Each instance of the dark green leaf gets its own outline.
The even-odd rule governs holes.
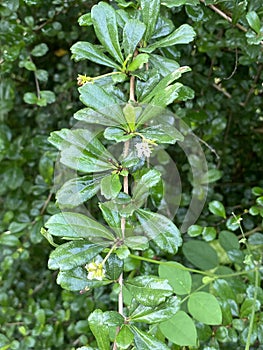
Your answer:
[[[89,107],[99,111],[104,110],[110,106],[114,105],[118,103],[117,99],[100,86],[96,85],[96,83],[92,84],[93,83],[86,83],[86,84],[79,88],[80,95],[80,99],[82,103]]]
[[[208,243],[200,241],[196,241],[192,240],[187,242],[183,245],[183,252],[186,258],[194,265],[199,268],[203,270],[209,270],[215,268],[218,264],[218,257],[216,252]]]
[[[122,187],[122,185],[120,181],[119,176],[118,174],[112,174],[105,176],[101,181],[101,194],[107,199],[112,199],[117,197]]]
[[[159,327],[164,336],[172,342],[181,346],[196,346],[197,342],[197,334],[194,322],[184,311],[178,311],[173,317],[166,321],[161,323]]]
[[[156,41],[145,48],[139,50],[148,53],[152,52],[156,49],[162,47],[167,47],[176,45],[181,44],[187,44],[193,40],[196,34],[192,27],[191,26],[187,24],[183,24],[172,33],[166,37],[157,41]]]
[[[153,240],[162,250],[172,254],[175,254],[180,246],[181,246],[182,242],[181,236],[179,231],[172,221],[162,215],[154,213],[141,209],[136,210],[136,215],[138,219],[144,230],[146,236]]]
[[[112,233],[102,225],[86,216],[82,214],[67,212],[63,212],[65,213],[55,214],[49,219],[45,225],[48,229],[51,234],[55,236],[64,237],[68,239],[73,238],[83,238],[89,240],[101,240],[101,239],[113,241],[114,237]]]
[[[215,200],[209,203],[209,208],[210,212],[214,214],[215,215],[222,217],[225,219],[226,219],[226,214],[225,209],[222,203],[218,201]]]
[[[96,339],[98,346],[100,350],[108,350],[110,349],[110,345],[109,330],[107,325],[106,324],[105,325],[103,312],[101,310],[97,309],[90,314],[88,318],[90,328],[92,332]]]
[[[13,166],[4,172],[4,174],[3,181],[9,189],[14,190],[20,187],[23,183],[25,178],[24,179],[24,174],[21,168],[17,166]]]
[[[149,246],[148,240],[146,237],[142,236],[133,236],[125,238],[124,242],[130,249],[139,250],[146,250]]]
[[[19,240],[15,235],[8,233],[4,232],[6,233],[1,234],[0,237],[0,245],[5,246],[16,247],[20,246],[20,242]]]
[[[125,25],[123,31],[123,42],[122,44],[126,59],[129,55],[133,55],[139,42],[140,42],[142,38],[146,28],[145,24],[141,22],[137,19],[130,19]]]
[[[136,327],[132,326],[131,329],[134,334],[134,340],[136,348],[136,349],[145,350],[169,350],[169,349],[166,344],[162,342],[153,336],[141,330]]]
[[[142,15],[143,22],[144,22],[146,26],[146,29],[144,37],[145,42],[147,43],[152,36],[155,30],[156,25],[158,18],[160,10],[160,0],[150,0],[152,1],[144,0],[140,0]]]
[[[149,63],[155,68],[158,70],[158,71],[163,77],[166,76],[179,68],[179,64],[174,60],[167,58],[166,57],[154,54],[151,54],[149,59]]]
[[[109,206],[110,202],[105,202],[107,203],[99,203],[99,206],[102,212],[104,218],[108,225],[116,232],[119,237],[122,237],[121,226],[121,222],[120,213],[116,210]]]
[[[117,281],[120,275],[123,271],[123,268],[124,264],[123,260],[119,259],[117,255],[115,254],[111,254],[107,260],[105,264],[106,276],[110,279],[114,281]]]
[[[81,121],[88,123],[95,124],[99,124],[109,126],[117,126],[126,125],[126,122],[121,106],[117,105],[113,105],[115,106],[111,106],[110,112],[107,108],[101,111],[95,111],[89,108],[85,108],[78,111],[74,114],[74,118]]]
[[[100,187],[100,183],[101,177],[96,176],[90,177],[92,176],[84,176],[82,177],[74,178],[64,183],[64,184],[59,190],[56,194],[56,197],[58,205],[64,207],[68,208],[72,208],[77,206],[85,202],[94,196],[98,191]]]
[[[177,141],[183,141],[184,139],[183,135],[174,127],[170,125],[166,125],[158,124],[160,125],[156,125],[146,128],[144,128],[140,133],[146,137],[148,139],[150,139],[157,142],[158,143],[166,143],[173,144]]]
[[[216,325],[221,324],[222,320],[222,314],[221,309],[219,303],[215,297],[211,294],[204,292],[196,292],[191,294],[188,300],[188,309],[191,315],[197,320],[205,324],[212,325]]]
[[[258,34],[260,33],[261,25],[260,19],[255,11],[251,11],[246,14],[246,18],[250,27]]]
[[[123,58],[119,42],[116,14],[115,10],[111,6],[104,2],[98,2],[100,3],[92,7],[91,12],[91,17],[95,31],[97,37],[106,50],[110,53],[113,58],[122,64],[123,62]]]
[[[87,59],[95,63],[109,67],[113,68],[120,69],[119,65],[111,59],[104,54],[102,50],[101,50],[96,46],[88,42],[86,42],[80,41],[76,43],[71,47],[71,51],[73,55],[72,58],[76,60],[77,61],[83,60],[87,60]]]
[[[169,319],[179,310],[180,306],[180,301],[181,300],[174,296],[169,298],[168,299],[165,303],[164,303],[154,308],[141,305],[138,306],[132,313],[129,318],[131,321],[138,322],[144,322],[148,324],[152,324],[159,323],[165,321]]]
[[[48,267],[51,269],[70,270],[78,266],[84,265],[89,262],[95,257],[104,249],[104,245],[99,245],[88,243],[84,241],[71,241],[58,246],[55,250],[51,252],[48,263]]]
[[[222,247],[227,251],[229,251],[235,249],[239,249],[240,247],[239,241],[237,236],[233,233],[229,231],[221,231],[219,235],[219,242]]]
[[[167,264],[163,264],[159,265],[159,276],[168,280],[170,284],[173,288],[175,293],[179,295],[189,294],[191,292],[192,280],[189,271],[184,270],[184,266],[180,264],[175,262],[170,262]]]
[[[31,55],[38,57],[44,56],[48,51],[49,50],[47,45],[45,43],[41,43],[41,44],[36,45],[31,52]]]
[[[161,176],[160,172],[154,169],[151,169],[143,175],[135,185],[133,189],[133,196],[132,200],[135,202],[142,203],[146,200],[150,192],[150,189],[160,181]]]
[[[155,276],[139,276],[128,280],[125,284],[128,289],[136,300],[140,303],[145,306],[156,306],[164,302],[167,297],[173,295],[173,290],[167,281],[167,280],[159,278]]]

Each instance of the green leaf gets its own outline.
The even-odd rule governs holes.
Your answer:
[[[105,203],[99,203],[99,207],[102,212],[104,218],[108,225],[117,233],[118,237],[122,237],[121,224],[120,212],[115,209],[111,208],[109,204],[111,202],[107,202]]]
[[[124,262],[115,254],[112,253],[107,260],[105,264],[106,276],[107,277],[112,280],[115,281],[117,281],[120,275],[123,271]]]
[[[251,11],[246,14],[246,18],[250,27],[258,34],[260,33],[261,28],[261,24],[260,19],[255,11]]]
[[[203,227],[202,227],[198,225],[191,225],[188,230],[187,232],[190,237],[196,237],[201,235],[203,231]]]
[[[170,125],[166,125],[158,124],[160,125],[156,125],[146,128],[145,128],[139,133],[141,134],[148,139],[150,139],[159,143],[164,143],[173,144],[177,141],[181,141],[181,143],[184,139],[184,137],[177,129]],[[154,104],[154,99],[153,102]]]
[[[88,318],[90,329],[95,337],[99,348],[101,350],[108,350],[110,349],[110,345],[109,330],[107,325],[106,324],[105,325],[103,312],[101,310],[97,309],[90,314]]]
[[[89,176],[85,176],[72,179],[64,183],[63,185],[56,194],[56,197],[58,205],[68,208],[72,208],[77,206],[85,202],[93,197],[98,191],[100,187],[100,181],[102,177],[87,175]]]
[[[64,271],[60,271],[57,278],[57,283],[63,288],[67,290],[74,291],[88,290],[91,288],[95,288],[104,285],[108,284],[112,281],[109,281],[87,280],[87,272],[84,268],[80,267],[73,268],[75,269]]]
[[[123,62],[123,58],[119,42],[116,14],[115,10],[111,6],[104,2],[98,2],[100,3],[92,7],[91,12],[91,17],[96,35],[99,40],[104,47],[111,55],[117,61],[122,64]]]
[[[139,203],[143,204],[145,200],[146,200],[150,193],[150,189],[160,181],[161,176],[160,172],[154,169],[152,169],[147,172],[140,178],[138,182],[135,183],[133,190],[133,195],[132,200]]]
[[[105,176],[101,181],[101,194],[107,199],[112,199],[117,197],[122,187],[122,185],[120,181],[119,176],[118,174],[112,174]]]
[[[204,292],[196,292],[191,294],[188,300],[188,309],[191,315],[197,320],[205,324],[212,325],[218,325],[222,323],[222,314],[221,309],[219,303],[216,298],[216,297],[211,294]]]
[[[145,350],[169,350],[169,348],[162,342],[156,338],[152,335],[141,330],[136,327],[132,326],[131,329],[134,334],[134,340],[136,348],[136,349]]]
[[[140,42],[143,36],[146,29],[146,25],[137,19],[131,19],[126,22],[126,23],[123,30],[123,41],[122,45],[124,50],[125,56],[126,57],[130,56],[128,55],[133,55],[139,42]]]
[[[145,42],[147,43],[152,36],[155,30],[156,24],[159,16],[160,8],[160,0],[150,0],[152,1],[145,0],[141,0],[140,2],[142,14],[142,19],[146,26],[146,29],[144,37]]]
[[[136,300],[140,303],[145,306],[152,306],[150,307],[156,306],[164,302],[166,298],[173,294],[173,290],[167,280],[160,278],[156,276],[152,276],[146,275],[148,276],[139,276],[128,280],[125,285],[131,293]]]
[[[89,240],[108,240],[113,241],[114,237],[112,233],[102,225],[86,216],[82,214],[67,212],[56,214],[49,219],[45,225],[48,229],[51,234],[55,236],[64,237],[68,239],[75,238],[81,238]]]
[[[222,176],[222,172],[220,170],[216,169],[209,169],[204,175],[202,179],[201,180],[201,184],[206,184],[215,182],[221,178]]]
[[[173,287],[175,293],[179,295],[189,294],[191,290],[192,282],[191,273],[190,275],[189,271],[184,270],[184,266],[180,264],[175,262],[170,262],[167,264],[163,264],[159,265],[159,275],[160,277],[168,280],[170,285]]]
[[[80,99],[82,103],[89,107],[99,111],[104,110],[109,108],[109,106],[114,105],[119,102],[115,99],[115,98],[100,86],[96,85],[97,84],[86,83],[86,84],[79,88],[80,95]]]
[[[154,241],[162,250],[171,254],[175,254],[180,246],[182,245],[182,241],[180,233],[178,229],[171,220],[162,215],[155,213],[150,212],[142,209],[138,209],[135,213],[138,219],[144,230],[145,235]]]
[[[40,93],[40,98],[37,103],[40,106],[46,106],[48,104],[54,103],[56,101],[56,97],[54,93],[54,92],[47,90],[42,90]]]
[[[97,172],[104,172],[102,171],[113,169],[112,161],[116,161],[111,153],[110,154],[98,139],[97,139],[95,135],[86,129],[78,129],[74,130],[62,129],[60,131],[52,132],[48,140],[52,144],[61,151],[61,155],[60,162],[65,165],[73,169],[88,173]]]
[[[83,15],[78,18],[78,24],[81,26],[90,26],[92,25],[91,14],[92,13],[87,13]]]
[[[219,241],[220,245],[224,248],[225,251],[235,250],[236,249],[240,249],[240,246],[238,237],[233,233],[229,231],[224,231],[226,230],[222,231],[221,231],[219,235]]]
[[[126,134],[128,133],[124,130],[120,128],[116,127],[107,127],[104,132],[104,137],[108,140],[112,140],[118,142],[124,142],[132,138],[134,136],[131,134]]]
[[[173,83],[176,80],[180,78],[182,74],[191,70],[189,67],[185,66],[186,67],[181,67],[177,69],[171,73],[166,76],[161,80],[159,82],[152,90],[148,95],[143,98],[141,102],[145,103],[149,103],[153,98],[159,94],[159,95],[161,99],[161,96],[165,97],[165,94],[169,85]],[[178,85],[175,85],[176,89],[182,86],[182,84]],[[175,91],[171,91],[168,90],[169,96]]]
[[[166,76],[176,70],[180,67],[178,63],[174,60],[170,59],[166,57],[155,54],[151,54],[149,60],[150,65],[157,69],[158,71],[163,77]]]
[[[28,92],[24,94],[23,98],[24,102],[28,103],[29,104],[37,104],[38,100],[38,98],[35,93]]]
[[[72,46],[70,50],[71,50],[72,54],[72,58],[76,61],[86,60],[87,59],[95,63],[109,67],[114,68],[119,70],[120,66],[115,62],[104,54],[102,50],[101,50],[96,46],[88,42],[79,41]]]
[[[133,342],[134,336],[130,329],[130,326],[125,324],[121,327],[121,328],[118,334],[117,333],[116,342],[117,346],[122,349],[128,349],[132,342]]]
[[[13,166],[9,168],[4,172],[3,177],[3,182],[9,189],[14,190],[18,189],[23,183],[25,179],[24,174],[21,168],[13,165]]]
[[[47,53],[49,49],[47,45],[45,43],[41,43],[41,44],[36,45],[31,52],[31,56],[32,55],[36,57],[40,57],[43,56]]]
[[[134,71],[140,68],[143,64],[148,62],[149,58],[149,55],[147,54],[138,54],[128,66],[127,69],[127,71]]]
[[[196,346],[197,342],[197,334],[194,322],[184,311],[178,311],[174,316],[167,321],[160,323],[159,327],[164,336],[172,342],[181,346]]]
[[[13,247],[17,247],[20,246],[20,242],[18,238],[15,235],[8,233],[5,232],[0,235],[0,245]]]
[[[225,209],[222,203],[218,201],[215,200],[209,203],[209,208],[210,212],[214,214],[215,215],[222,217],[225,219],[226,219],[226,214]]]
[[[71,241],[58,246],[55,250],[51,252],[48,263],[48,267],[51,269],[70,270],[78,266],[84,265],[89,262],[95,257],[104,249],[104,245],[99,245],[88,243],[84,241]]]
[[[183,252],[186,258],[195,266],[203,270],[209,270],[215,268],[218,264],[218,257],[216,252],[208,243],[200,241],[190,240],[183,245]]]
[[[148,240],[146,237],[142,236],[133,236],[125,238],[124,243],[126,245],[131,249],[136,250],[146,250],[149,246]]]
[[[156,49],[162,47],[167,47],[176,45],[181,44],[187,44],[193,40],[196,34],[192,27],[191,26],[187,24],[183,24],[173,32],[171,34],[164,38],[156,41],[148,46],[144,48],[142,48],[139,50],[147,53],[151,53]]]
[[[130,320],[136,322],[141,322],[149,324],[153,324],[162,322],[167,320],[171,318],[180,308],[180,299],[175,296],[171,296],[165,303],[159,305],[156,307],[148,307],[143,305],[139,305],[132,313],[129,317]]]
[[[263,188],[259,187],[253,187],[252,190],[253,195],[258,196],[259,196],[263,195]]]
[[[95,124],[99,124],[109,126],[118,126],[125,125],[127,124],[121,106],[117,105],[113,105],[115,106],[111,106],[110,112],[107,108],[101,111],[95,111],[89,108],[85,108],[78,111],[74,114],[74,118],[81,121],[88,123]]]

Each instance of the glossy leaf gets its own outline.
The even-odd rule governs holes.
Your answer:
[[[110,349],[110,345],[109,330],[107,325],[106,324],[105,325],[103,312],[99,309],[97,309],[90,314],[88,318],[89,324],[89,326],[92,332],[96,339],[98,346],[100,350],[108,350]]]
[[[152,140],[157,142],[158,143],[164,143],[173,144],[177,141],[183,141],[184,137],[177,129],[172,126],[159,124],[160,125],[156,125],[146,128],[144,128],[140,133],[145,137]],[[154,104],[154,99],[153,102]]]
[[[143,203],[147,198],[149,195],[151,187],[152,187],[157,184],[160,180],[161,176],[160,172],[154,169],[151,169],[143,175],[142,176],[139,180],[139,181],[135,183],[135,185],[133,189],[133,196],[132,200],[135,202]]]
[[[138,306],[132,313],[129,317],[130,320],[136,322],[141,322],[149,324],[154,324],[162,322],[167,320],[171,318],[180,308],[180,301],[181,300],[174,296],[169,298],[168,298],[166,302],[157,306],[158,307],[149,307],[141,305]]]
[[[219,235],[219,242],[222,247],[227,251],[233,250],[235,249],[239,249],[240,247],[239,241],[237,236],[233,233],[229,231],[224,231],[226,230],[222,231],[221,231]]]
[[[125,284],[128,289],[136,300],[140,303],[145,306],[156,306],[164,302],[167,297],[173,295],[173,289],[169,284],[167,280],[162,279],[155,276],[139,276],[128,280]]]
[[[215,200],[209,203],[209,208],[210,212],[214,214],[215,215],[222,217],[225,219],[226,218],[226,214],[225,209],[222,203],[218,201]]]
[[[109,226],[116,232],[119,237],[122,237],[121,226],[121,219],[120,214],[117,210],[110,207],[110,202],[105,202],[107,203],[99,203],[99,207],[102,212],[103,216],[103,217]]]
[[[113,58],[122,64],[123,62],[123,58],[119,42],[117,23],[115,10],[111,6],[104,2],[99,2],[98,4],[92,7],[91,12],[91,17],[95,32],[97,37],[106,50],[110,53]]]
[[[117,197],[122,187],[122,185],[120,181],[119,176],[118,174],[112,174],[105,176],[101,181],[101,194],[107,199],[112,199]]]
[[[172,254],[175,254],[182,243],[181,235],[178,229],[173,222],[164,216],[159,214],[150,212],[142,209],[138,209],[135,213],[138,219],[144,230],[145,235],[154,241],[162,250]]]
[[[110,94],[102,87],[98,85],[90,83],[86,83],[86,84],[79,88],[80,95],[80,99],[82,103],[89,107],[99,111],[104,110],[109,108],[109,106],[114,105],[119,102],[112,94]]]
[[[179,295],[189,294],[191,292],[192,280],[191,275],[188,271],[184,270],[184,266],[180,264],[175,262],[170,262],[167,264],[163,264],[159,265],[159,275],[160,277],[168,280],[170,285],[172,286],[175,293]]]
[[[186,258],[195,266],[203,270],[209,270],[215,268],[218,264],[218,257],[216,251],[207,243],[202,241],[198,241],[193,240],[186,242],[183,246],[183,252]]]
[[[144,34],[146,28],[145,24],[140,21],[137,19],[130,19],[125,25],[123,31],[123,41],[122,45],[124,50],[125,56],[126,57],[130,56],[128,55],[133,55],[139,42],[140,42]]]
[[[258,34],[260,33],[261,25],[260,19],[255,11],[251,11],[246,14],[246,18],[248,22],[250,27]]]
[[[143,236],[131,236],[126,238],[125,238],[124,242],[127,246],[128,248],[136,250],[145,250],[149,247],[149,243],[147,238]]]
[[[112,106],[111,106],[110,112],[107,108],[102,109],[104,110],[97,111],[91,110],[93,109],[87,108],[81,109],[74,114],[74,118],[81,121],[92,124],[99,124],[109,126],[119,126],[127,124],[121,107],[122,106],[116,105]]]
[[[191,315],[197,320],[205,324],[212,325],[216,325],[221,324],[222,320],[222,314],[221,309],[219,303],[215,297],[211,294],[204,292],[196,292],[191,294],[188,300],[188,309]]]
[[[120,128],[116,127],[107,127],[104,132],[104,137],[109,140],[112,140],[118,142],[124,142],[132,138],[134,136],[131,134],[126,134],[128,133],[124,130]]]
[[[43,56],[47,53],[49,49],[47,45],[45,43],[41,43],[41,44],[36,45],[31,52],[31,56],[32,55],[36,57],[40,57]]]
[[[162,39],[156,41],[145,48],[139,50],[148,53],[152,52],[156,49],[162,47],[167,47],[176,45],[181,44],[187,44],[193,40],[196,34],[192,27],[191,26],[187,24],[183,24],[172,33],[166,37]]]
[[[176,61],[160,55],[155,54],[151,54],[150,57],[149,61],[152,66],[158,70],[158,71],[163,77],[171,73],[179,68],[179,64]]]
[[[162,0],[161,3],[163,5],[169,8],[182,6],[183,5],[199,5],[199,0]]]
[[[118,334],[117,333],[116,342],[117,346],[122,349],[126,349],[130,346],[134,339],[134,336],[131,330],[129,325],[124,324],[121,328]]]
[[[88,42],[87,42],[80,41],[76,43],[71,47],[72,57],[74,59],[77,61],[85,60],[89,60],[95,63],[109,67],[117,69],[120,69],[119,65],[114,61],[105,55],[102,50],[101,50],[96,46]]]
[[[169,350],[169,349],[166,344],[162,342],[153,336],[141,330],[136,327],[132,326],[131,329],[134,334],[134,340],[136,348],[136,349],[145,350]]]
[[[145,0],[141,0],[140,3],[141,4],[142,18],[146,26],[146,31],[144,37],[145,42],[148,42],[155,30],[155,27],[158,19],[160,8],[160,0],[155,0],[149,1]]]
[[[127,68],[127,71],[134,71],[140,68],[141,68],[142,65],[148,62],[149,58],[149,55],[147,54],[138,54],[129,65]]]
[[[100,183],[101,177],[89,176],[85,176],[81,177],[75,178],[64,183],[63,185],[56,194],[56,197],[58,205],[64,207],[68,208],[72,208],[77,206],[85,202],[93,197],[98,191],[100,187]]]
[[[114,281],[117,281],[120,275],[123,271],[124,262],[115,254],[111,254],[107,260],[105,264],[106,276],[108,278]]]
[[[183,346],[196,346],[197,342],[197,334],[194,322],[184,311],[178,311],[173,317],[166,321],[161,323],[159,327],[164,336],[172,342],[178,345]]]
[[[48,229],[51,234],[55,236],[64,237],[68,239],[73,238],[85,239],[90,240],[99,240],[104,239],[112,241],[114,238],[113,234],[107,229],[105,227],[94,220],[82,214],[75,213],[71,212],[63,212],[65,213],[55,214],[49,219],[45,225]]]

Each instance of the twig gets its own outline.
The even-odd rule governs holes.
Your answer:
[[[196,135],[195,136],[198,140],[199,141],[205,145],[212,153],[214,153],[218,161],[220,158],[220,157],[214,148],[207,143],[207,142],[200,138]]]
[[[35,82],[37,92],[37,96],[39,100],[41,98],[40,93],[41,93],[39,84],[36,74],[35,70],[34,72],[34,76]],[[30,55],[30,60],[33,64],[34,63],[31,57]]]
[[[239,104],[242,105],[240,106],[244,107],[246,106],[249,100],[255,89],[256,88],[252,86],[249,91],[244,102]],[[263,66],[262,64],[260,64],[256,75],[253,81],[254,86],[258,81],[260,77]]]
[[[214,83],[213,86],[213,87],[224,94],[227,98],[231,99],[232,97],[233,96],[229,93],[223,88],[221,86]]]

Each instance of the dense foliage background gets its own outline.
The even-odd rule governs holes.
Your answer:
[[[89,11],[97,1],[23,0],[7,0],[0,5],[1,20],[0,147],[0,201],[1,205],[0,300],[0,349],[75,349],[92,341],[86,316],[95,308],[107,309],[109,302],[100,288],[88,297],[72,292],[63,290],[55,284],[56,273],[47,270],[47,258],[52,248],[40,233],[40,229],[49,216],[57,211],[53,191],[53,168],[58,152],[46,141],[51,131],[74,125],[72,114],[82,106],[78,99],[76,78],[79,73],[94,76],[105,73],[105,69],[91,63],[71,61],[70,47],[78,40],[96,40],[92,28],[78,26],[78,18]],[[214,228],[203,232],[196,226],[200,238],[206,242],[212,242],[224,264],[242,271],[244,255],[241,250],[226,257],[217,240],[219,232],[228,229],[241,239],[239,227],[233,219],[232,212],[243,217],[242,225],[251,247],[259,256],[262,251],[263,181],[263,141],[262,81],[263,7],[258,1],[179,1],[167,0],[162,2],[172,6],[163,8],[163,12],[177,27],[184,22],[193,26],[197,34],[194,42],[164,53],[173,59],[191,67],[192,71],[180,80],[195,91],[195,99],[172,105],[171,109],[190,126],[194,132],[203,142],[204,151],[209,162],[211,180],[207,204],[213,200],[221,201],[226,207],[226,219],[214,215],[205,207],[197,225]],[[245,299],[253,299],[253,278],[248,276],[245,287],[237,281],[232,286],[239,297],[232,334],[225,335],[225,327],[213,333],[206,329],[200,330],[205,346],[210,349],[244,348],[247,332],[242,332],[246,327],[246,322],[251,310],[251,304],[242,306]],[[184,200],[175,220],[179,222],[189,202],[191,193],[191,182],[186,180],[184,186]],[[187,160],[171,146],[169,150],[183,174],[189,174]],[[263,342],[263,328],[258,326],[253,330],[254,348],[259,348]],[[262,289],[258,290],[257,312],[263,300]],[[178,261],[188,264],[182,252]],[[258,312],[256,321],[262,320],[262,313]],[[185,241],[195,234],[190,232]],[[218,286],[218,298],[222,291]],[[119,1],[125,7],[125,1]]]

